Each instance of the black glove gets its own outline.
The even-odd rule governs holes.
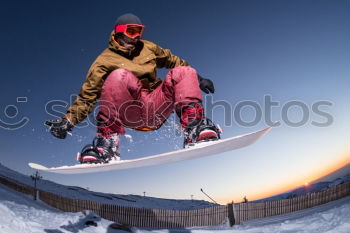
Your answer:
[[[215,91],[214,85],[212,81],[210,79],[206,79],[201,76],[198,74],[199,85],[201,90],[207,94],[212,93],[216,92]]]
[[[46,125],[50,127],[50,131],[52,135],[56,137],[61,139],[65,139],[67,135],[67,134],[71,132],[74,126],[68,121],[65,119],[59,119],[55,120],[47,120],[45,123]]]

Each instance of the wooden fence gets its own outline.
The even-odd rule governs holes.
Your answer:
[[[19,183],[6,177],[1,177],[0,175],[0,183],[14,190],[25,194],[32,195],[34,194],[34,188],[26,185],[24,184]]]
[[[301,196],[289,199],[278,200],[274,201],[269,201],[262,203],[238,203],[233,205],[234,210],[235,224],[239,224],[244,221],[278,215],[284,214],[305,209],[327,203],[331,201],[337,200],[350,195],[350,182],[347,182],[331,187],[326,190],[318,192],[311,193]]]
[[[179,210],[157,209],[150,209],[127,207],[101,203],[93,201],[72,199],[64,197],[48,192],[40,191],[40,200],[55,208],[69,212],[76,212],[84,210],[90,210],[103,218],[120,223],[140,227],[169,228],[180,228],[194,226],[201,226],[220,225],[226,220],[227,214],[227,206],[220,206],[220,205],[207,208],[192,210]]]
[[[120,223],[138,227],[163,228],[180,228],[196,226],[207,226],[223,224],[228,219],[231,225],[254,219],[284,214],[316,206],[345,197],[350,195],[350,182],[346,182],[335,186],[323,191],[312,193],[294,198],[260,203],[241,203],[215,206],[201,209],[189,210],[148,209],[128,207],[101,203],[93,201],[72,199],[52,193],[39,190],[40,200],[55,208],[59,209],[66,212],[79,212],[85,210],[90,210],[103,218]],[[33,195],[34,188],[17,182],[6,177],[0,177],[0,183],[1,183],[17,191],[27,194]]]

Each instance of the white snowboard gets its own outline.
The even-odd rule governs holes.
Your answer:
[[[39,164],[29,163],[29,167],[39,170],[56,173],[67,174],[73,174],[97,172],[105,171],[126,169],[149,166],[157,165],[191,159],[225,152],[245,147],[252,144],[269,131],[274,126],[270,126],[262,130],[250,133],[216,141],[199,143],[189,148],[179,150],[156,155],[139,158],[139,159],[115,161],[105,164],[79,164],[71,166],[65,166],[48,168]]]

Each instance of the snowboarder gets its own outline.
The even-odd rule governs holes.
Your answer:
[[[49,120],[44,123],[50,127],[51,134],[57,138],[64,139],[72,130],[74,126],[84,120],[93,110],[98,99],[100,100],[99,112],[97,116],[97,134],[92,143],[83,148],[78,159],[82,163],[103,163],[120,159],[119,149],[119,135],[125,134],[125,127],[143,131],[150,131],[159,129],[175,109],[175,113],[179,116],[184,135],[184,147],[201,141],[210,140],[216,140],[220,138],[220,130],[210,120],[205,117],[202,102],[201,90],[207,93],[214,93],[214,86],[212,81],[202,77],[184,60],[172,54],[169,49],[164,49],[149,41],[141,39],[145,28],[140,19],[132,14],[124,14],[117,19],[115,27],[110,36],[109,45],[97,58],[90,67],[85,81],[76,100],[69,108],[64,116],[56,120]],[[163,81],[156,77],[156,68],[166,68],[170,69]]]

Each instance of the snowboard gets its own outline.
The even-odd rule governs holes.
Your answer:
[[[104,164],[79,164],[71,166],[52,167],[48,168],[42,165],[34,163],[30,163],[28,164],[31,168],[54,173],[69,174],[74,174],[98,172],[116,170],[128,169],[149,166],[157,165],[180,161],[203,157],[213,155],[238,149],[251,145],[264,135],[274,127],[270,126],[262,130],[250,133],[210,142],[200,142],[191,147],[170,152],[135,159],[129,160],[112,161]]]

